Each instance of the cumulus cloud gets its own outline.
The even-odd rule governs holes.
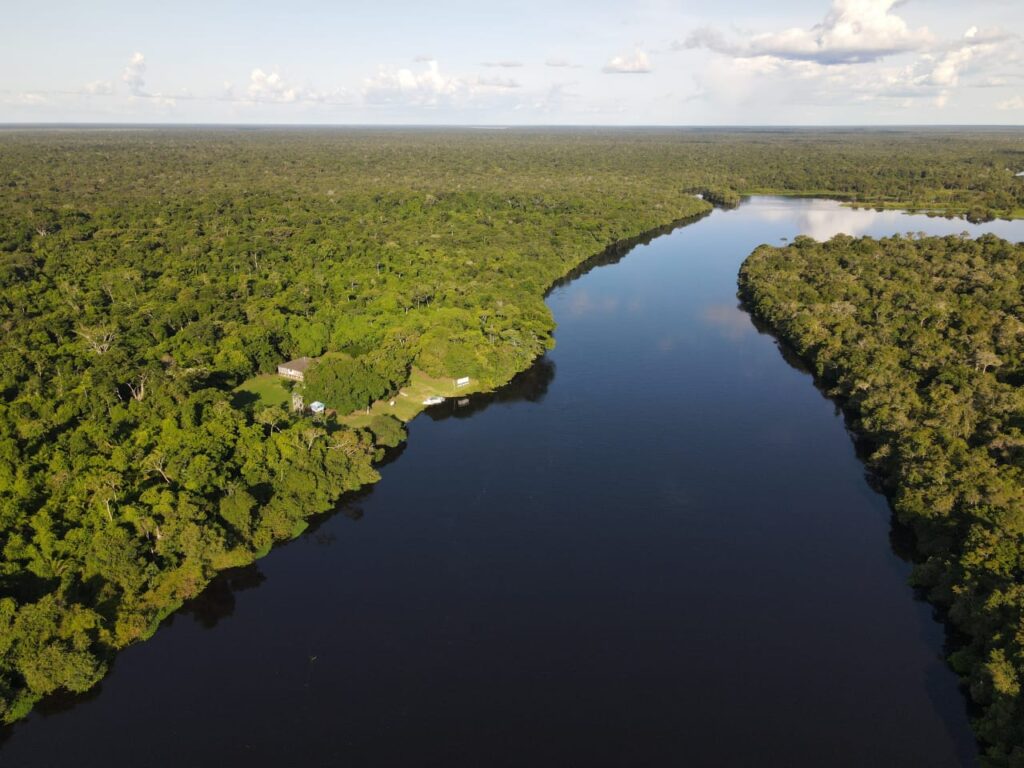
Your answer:
[[[442,100],[456,95],[462,85],[456,79],[443,76],[437,60],[428,60],[426,68],[417,73],[406,67],[395,71],[381,69],[375,77],[366,79],[364,82],[363,95],[369,103],[388,103],[398,101],[403,101],[419,104],[435,104]]]
[[[729,39],[713,27],[694,30],[683,43],[672,44],[674,49],[707,49],[729,59],[697,77],[699,99],[733,106],[748,105],[771,97],[782,103],[828,106],[887,99],[895,106],[909,106],[924,99],[940,110],[950,103],[958,88],[974,84],[1005,88],[1005,80],[984,77],[1016,60],[1019,39],[1000,30],[970,25],[959,39],[937,41],[925,27],[912,28],[894,12],[901,4],[892,0],[835,0],[823,22],[808,28],[799,27],[777,32],[753,34],[741,39]]]
[[[253,101],[260,101],[288,103],[298,101],[300,97],[300,90],[289,84],[275,71],[268,73],[260,68],[251,70],[247,92],[249,99]]]
[[[519,88],[520,84],[514,80],[507,78],[462,77],[443,73],[437,60],[429,60],[425,68],[419,71],[403,68],[396,70],[380,69],[375,77],[364,79],[363,90],[364,101],[371,104],[401,104],[417,106],[438,106],[444,104],[464,104],[480,96],[493,95]]]
[[[121,79],[127,86],[130,93],[135,96],[146,96],[145,87],[144,75],[146,68],[145,56],[140,52],[136,51],[132,56],[122,73]]]
[[[128,63],[122,72],[121,79],[128,89],[129,94],[133,97],[150,100],[160,106],[165,107],[173,107],[176,103],[175,98],[159,93],[151,93],[147,88],[144,76],[147,68],[146,58],[143,53],[136,51],[132,55]],[[101,83],[97,88],[103,88]],[[95,91],[96,95],[102,91]]]
[[[1002,111],[1015,110],[1024,110],[1024,97],[1017,95],[999,102],[995,105],[997,109]]]
[[[637,49],[632,55],[618,55],[614,57],[603,67],[602,71],[611,74],[644,74],[652,72],[648,54],[642,50]]]
[[[981,31],[973,25],[965,33],[961,39],[934,46],[931,51],[921,54],[913,64],[900,70],[888,73],[888,88],[898,96],[923,96],[933,98],[936,106],[944,107],[964,76],[973,72],[983,71],[990,66],[997,66],[1013,55],[1006,44],[1012,42],[1012,37],[997,30]],[[993,85],[983,77],[976,85],[983,87]],[[890,95],[884,89],[879,95]]]
[[[259,67],[251,71],[244,98],[236,98],[232,83],[225,83],[222,99],[259,103],[285,104],[306,103],[322,103],[341,104],[345,103],[346,95],[344,89],[336,89],[328,92],[320,91],[310,87],[300,86],[286,79],[276,70],[268,72]]]
[[[897,0],[833,0],[832,7],[823,21],[809,28],[796,27],[778,32],[755,34],[745,40],[731,41],[713,27],[694,30],[682,43],[673,43],[675,49],[703,48],[737,57],[767,56],[798,61],[812,61],[824,64],[856,63],[874,61],[887,56],[921,49],[932,41],[932,36],[926,27],[911,29],[901,17],[892,12],[898,4]]]

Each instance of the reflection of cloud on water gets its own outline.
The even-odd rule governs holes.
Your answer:
[[[768,222],[792,221],[796,226],[794,234],[802,234],[818,240],[827,240],[838,234],[856,236],[864,233],[878,224],[892,223],[894,232],[905,229],[905,222],[901,227],[900,219],[904,215],[897,211],[878,212],[874,210],[849,208],[836,201],[816,199],[768,199],[756,201],[752,211],[757,219]]]
[[[838,208],[834,210],[814,210],[802,211],[797,217],[799,233],[820,240],[827,240],[840,233],[852,236],[858,235],[866,231],[873,222],[873,217],[864,212],[847,208]]]
[[[793,214],[790,202],[782,200],[776,203],[770,199],[762,198],[752,198],[748,204],[747,213],[759,221],[774,222],[786,220],[791,218]]]
[[[657,339],[655,343],[656,348],[661,352],[665,353],[673,350],[676,344],[676,340],[671,334]]]
[[[737,340],[753,332],[754,328],[748,315],[733,304],[723,303],[708,305],[702,310],[701,317],[702,321],[716,330],[724,337],[731,340]]]
[[[569,313],[575,317],[593,314],[612,314],[618,311],[620,304],[619,298],[612,296],[593,296],[583,288],[573,294],[568,306]]]
[[[971,238],[988,232],[1015,242],[1023,239],[1020,221],[996,221],[972,224],[960,218],[930,217],[923,213],[913,214],[898,210],[877,211],[869,208],[854,209],[833,200],[754,196],[743,207],[751,217],[758,221],[778,225],[791,224],[794,228],[788,235],[802,234],[823,242],[840,233],[856,237],[870,233],[883,237],[921,231],[938,236],[967,232]]]
[[[690,347],[691,348],[700,341],[700,334],[694,332],[689,330],[677,329],[677,330],[663,333],[653,339],[654,348],[660,352],[665,353],[670,353]]]

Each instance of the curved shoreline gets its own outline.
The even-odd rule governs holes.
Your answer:
[[[824,345],[802,337],[794,321],[800,310],[829,305],[781,298],[772,290],[795,274],[802,285],[820,286],[807,272],[787,271],[784,265],[764,270],[765,253],[785,252],[790,246],[761,246],[745,258],[737,277],[737,298],[761,332],[771,336],[783,357],[809,375],[816,390],[834,405],[853,444],[869,485],[886,499],[895,554],[915,567],[907,583],[919,599],[927,603],[944,631],[943,662],[956,677],[966,706],[972,713],[972,734],[979,752],[993,765],[1004,765],[1021,748],[1010,727],[991,713],[1013,708],[1015,692],[984,693],[982,660],[1003,649],[997,642],[985,644],[990,635],[977,629],[978,618],[956,603],[956,590],[970,588],[969,577],[949,566],[951,575],[940,577],[922,572],[937,561],[960,563],[971,537],[966,533],[949,533],[940,547],[933,539],[929,547],[929,526],[935,519],[900,502],[900,494],[937,483],[935,476],[908,483],[900,447],[906,433],[900,422],[881,414],[877,405],[862,406],[853,395],[859,390],[848,386],[853,377],[865,375],[864,362],[827,351],[818,356]],[[972,521],[967,513],[951,511],[936,513],[964,531]],[[905,421],[923,432],[935,416],[926,413]],[[940,370],[955,368],[959,361],[955,352],[938,364]],[[918,382],[916,370],[902,361],[898,367],[910,381]],[[860,321],[860,329],[869,340],[878,320]],[[886,257],[879,241],[867,236],[859,239],[874,241],[877,256]],[[843,274],[858,276],[855,266],[842,265]],[[970,492],[970,481],[955,488]],[[985,587],[974,587],[980,591],[980,600],[986,597]],[[927,301],[916,309],[924,313],[928,308]],[[983,486],[974,490],[986,493],[990,490]],[[901,346],[890,339],[890,347]],[[1000,627],[991,634],[998,636]],[[806,262],[821,267],[810,259]]]
[[[346,500],[368,492],[380,479],[374,480],[346,493],[334,500],[333,508],[325,513],[315,512],[303,518],[290,537],[275,540],[262,550],[255,552],[250,560],[213,572],[193,598],[164,606],[155,614],[149,626],[139,639],[113,650],[105,660],[107,668],[102,678],[86,691],[75,693],[63,690],[32,700],[31,705],[10,721],[0,724],[0,750],[3,743],[24,719],[48,702],[64,708],[70,702],[96,695],[96,690],[110,673],[119,652],[129,647],[145,642],[154,636],[164,621],[192,602],[201,598],[215,581],[249,567],[272,552],[281,545],[297,538],[334,514]],[[582,260],[562,276],[554,280],[544,291],[541,299],[546,299],[553,291],[600,266],[616,263],[638,245],[649,243],[655,238],[697,221],[710,214],[713,206],[706,204],[707,208],[699,213],[674,219],[668,223],[613,242],[600,251]],[[466,389],[465,395],[493,395],[535,366],[545,355],[541,353],[532,358],[529,363],[497,386],[480,390]],[[374,470],[396,460],[408,443],[408,434],[397,446],[385,449],[381,459],[372,463]],[[428,406],[420,406],[416,413],[408,419],[408,423],[427,410]]]
[[[460,565],[488,563],[490,571],[500,575],[506,563],[489,559],[487,555],[503,551],[498,548],[480,549],[470,533],[474,530],[501,539],[505,523],[526,535],[541,520],[531,518],[531,510],[548,504],[550,513],[561,508],[557,501],[567,499],[561,488],[572,489],[573,478],[567,475],[565,487],[557,478],[576,463],[571,452],[554,450],[563,457],[553,460],[554,474],[545,468],[537,477],[523,472],[533,466],[545,465],[544,454],[558,448],[570,448],[567,442],[583,424],[593,422],[603,408],[588,410],[593,404],[580,400],[586,391],[578,386],[596,380],[592,374],[600,372],[608,342],[614,347],[635,334],[617,339],[604,339],[610,320],[604,313],[575,313],[578,295],[586,294],[592,302],[613,295],[631,294],[639,275],[646,275],[649,284],[673,306],[700,307],[701,290],[694,288],[703,282],[686,280],[685,275],[694,274],[690,263],[711,268],[716,276],[714,300],[735,306],[735,268],[750,249],[707,247],[720,241],[703,235],[706,230],[727,236],[740,223],[720,212],[696,229],[677,232],[672,241],[685,245],[675,248],[668,242],[637,250],[636,259],[615,264],[613,254],[607,263],[617,268],[596,273],[577,284],[564,283],[565,291],[553,291],[547,303],[558,324],[558,352],[542,356],[520,379],[493,392],[470,397],[470,403],[459,408],[454,400],[427,411],[428,418],[418,422],[415,443],[411,438],[391,454],[392,461],[411,449],[405,461],[381,472],[389,479],[385,485],[366,485],[361,494],[347,493],[339,515],[331,512],[310,518],[309,535],[300,537],[289,546],[281,546],[277,557],[232,573],[222,572],[195,602],[188,603],[176,622],[172,620],[150,645],[134,649],[122,662],[90,698],[102,697],[103,701],[88,701],[47,724],[44,710],[24,724],[24,731],[10,740],[10,756],[23,755],[28,744],[43,748],[40,754],[49,754],[41,741],[65,733],[69,745],[87,737],[89,726],[99,726],[97,719],[108,719],[141,696],[159,696],[154,706],[162,699],[170,704],[184,691],[206,690],[211,664],[197,666],[195,675],[190,674],[191,656],[206,652],[228,664],[238,645],[252,635],[256,651],[238,659],[238,672],[229,672],[226,680],[236,679],[240,689],[220,692],[208,706],[211,711],[240,702],[251,683],[242,677],[245,663],[262,657],[276,665],[275,652],[286,650],[301,662],[306,651],[326,654],[329,648],[340,651],[357,647],[382,647],[380,641],[389,642],[389,630],[376,618],[389,614],[395,619],[417,621],[404,613],[404,602],[388,597],[395,585],[406,583],[416,595],[417,583],[428,582],[423,595],[435,594],[442,604],[458,610],[459,585],[451,595],[433,588],[443,584],[451,568],[458,572]],[[910,624],[912,645],[918,645],[915,629],[921,624],[928,637],[927,667],[921,669],[945,671],[945,665],[937,660],[941,647],[940,629],[924,615],[928,608],[918,603],[909,614],[910,592],[902,578],[895,578],[895,589],[902,611],[895,625]],[[805,380],[792,382],[792,390],[787,389],[801,404],[812,405],[830,431],[830,442],[844,458],[848,453],[848,436],[836,425],[832,406],[823,404]],[[859,499],[849,506],[859,513],[851,524],[872,530],[872,558],[884,560],[886,573],[895,561],[886,540],[888,517],[880,534],[881,516],[862,519],[863,506]],[[768,337],[743,344],[743,366],[748,365],[747,351],[754,346],[763,352],[756,357],[765,360],[769,372],[784,369],[780,379],[793,378]],[[325,654],[317,677],[348,674],[348,670],[363,668],[363,661],[349,659],[330,662]],[[503,506],[493,494],[477,509],[467,502],[479,502],[481,493],[507,492],[514,487],[513,499],[522,490],[522,500],[531,499],[528,508],[515,501]],[[419,574],[400,567],[410,556],[418,566],[424,558],[441,566],[437,575]],[[300,701],[311,701],[301,689],[302,677],[280,681],[289,686],[290,712]],[[601,521],[587,513],[576,515],[574,536],[594,536],[592,523]],[[843,474],[857,490],[864,484],[861,465],[850,456]],[[444,636],[444,627],[429,617],[421,617],[417,637]],[[177,676],[186,676],[186,686],[181,691],[176,683],[154,676],[164,664],[177,671]],[[197,717],[183,713],[175,717],[181,729],[204,727]],[[357,702],[365,696],[379,696],[386,701],[389,694],[387,690],[352,692]],[[551,541],[544,535],[523,542],[528,548],[543,547]],[[639,531],[644,528],[635,521],[620,521],[619,531]],[[581,562],[591,559],[601,550],[581,547]],[[333,736],[312,736],[311,744],[331,744]],[[307,609],[321,606],[338,617],[319,616]],[[261,723],[259,718],[247,725],[237,724],[238,735]],[[543,478],[550,478],[553,503],[549,504]],[[700,343],[721,347],[708,333]],[[259,592],[246,594],[247,589],[266,579]],[[961,699],[958,693],[953,699],[953,712],[959,712]],[[496,503],[504,512],[489,514],[486,509]],[[695,317],[693,330],[707,327],[705,322]],[[602,264],[596,253],[589,261],[594,269]],[[885,507],[873,502],[868,511],[884,512]],[[741,433],[737,445],[750,445],[749,438]],[[455,549],[447,553],[436,545],[450,543]],[[686,302],[676,290],[688,285],[692,288],[685,293]],[[294,610],[286,607],[291,601],[291,594],[299,601]],[[250,680],[254,691],[263,687],[260,680]],[[433,423],[451,418],[457,420],[447,426]],[[261,642],[257,637],[267,631],[270,642]],[[572,415],[578,406],[583,407],[582,418]],[[522,442],[516,446],[509,438],[517,435]],[[931,717],[932,710],[925,706],[923,718]],[[311,636],[318,638],[319,646],[309,645]],[[640,580],[634,579],[634,587],[647,588]],[[766,201],[750,200],[752,209]],[[354,521],[365,514],[365,519],[353,529]],[[745,417],[738,423],[734,420],[730,430],[747,421]],[[672,317],[689,317],[687,309]],[[336,599],[348,594],[353,602]],[[953,722],[940,713],[943,724]],[[965,727],[950,733],[969,733]],[[864,608],[864,599],[852,604]],[[667,613],[674,613],[674,606],[666,606]],[[765,668],[766,681],[773,673]],[[518,446],[515,455],[505,453]],[[335,582],[347,582],[347,587],[338,586]],[[703,624],[699,615],[690,618]],[[580,328],[591,328],[581,336]],[[556,379],[544,381],[548,373]],[[491,597],[501,599],[500,590]],[[205,632],[216,624],[216,632]],[[323,550],[330,544],[335,552]],[[600,345],[591,349],[590,340]],[[421,505],[421,493],[428,495]],[[777,238],[764,236],[769,243]],[[501,427],[511,427],[509,435]],[[539,443],[531,439],[543,435]],[[745,339],[755,336],[752,332],[745,335]],[[477,462],[475,456],[488,457]],[[330,687],[319,686],[322,693]],[[690,357],[675,355],[678,360]],[[590,426],[583,428],[592,435]],[[440,490],[450,485],[452,490]],[[516,512],[514,518],[506,512]]]
[[[708,203],[706,209],[694,215],[683,217],[633,236],[615,241],[596,253],[584,259],[555,280],[544,290],[543,298],[547,299],[552,293],[599,267],[616,264],[638,246],[647,244],[656,238],[702,220],[716,208]],[[379,478],[373,482],[366,483],[357,490],[350,491],[337,498],[333,508],[325,513],[314,513],[303,519],[303,525],[295,530],[292,536],[276,540],[272,546],[256,554],[251,560],[213,573],[196,596],[174,606],[166,606],[154,620],[149,630],[143,638],[130,644],[135,645],[152,637],[166,618],[172,617],[184,606],[201,598],[215,581],[249,567],[281,545],[315,529],[335,514],[346,501],[368,492],[379,482]],[[485,398],[490,401],[517,378],[527,373],[545,358],[541,352],[511,377],[497,386],[481,390],[466,390],[465,394],[478,403]],[[372,465],[378,469],[398,459],[409,443],[407,436],[398,446],[386,450],[383,457]],[[94,688],[82,694],[59,692],[40,701],[64,702],[96,694]],[[116,661],[117,653],[128,645],[114,652],[108,660],[110,667]],[[479,405],[465,409],[462,416],[480,409]],[[0,744],[5,740],[4,729],[0,733]],[[417,414],[430,411],[424,406]],[[446,406],[434,406],[440,411]],[[10,725],[16,728],[17,721]]]

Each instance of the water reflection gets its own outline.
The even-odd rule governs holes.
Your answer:
[[[671,233],[680,228],[696,222],[710,215],[710,211],[678,220],[668,225],[654,229],[639,236],[618,241],[599,253],[583,262],[563,277],[553,282],[546,295],[549,295],[559,288],[572,283],[598,267],[615,265],[638,246],[649,244],[658,238]]]
[[[717,212],[614,268],[558,293],[548,302],[559,320],[559,347],[496,393],[452,398],[412,424],[410,442],[387,455],[383,482],[347,498],[257,565],[223,574],[150,641],[119,655],[114,672],[90,696],[50,700],[18,728],[2,731],[4,765],[428,765],[492,764],[495,744],[507,745],[506,763],[541,764],[754,765],[767,753],[782,765],[943,765],[971,764],[974,745],[930,607],[911,602],[902,557],[912,556],[914,544],[890,524],[888,506],[862,480],[863,466],[855,458],[833,406],[781,361],[775,347],[736,305],[736,272],[741,261],[760,241],[775,243],[804,231],[823,238],[846,228],[879,236],[926,226],[933,233],[999,229],[849,210],[831,201],[750,199],[738,211]],[[618,262],[631,246],[620,245],[591,260],[573,275]],[[615,316],[601,312],[601,296],[620,297]],[[779,344],[784,360],[803,372],[803,364]]]
[[[464,397],[454,397],[446,399],[443,403],[426,409],[425,413],[434,421],[440,421],[451,418],[465,418],[481,412],[495,404],[507,404],[517,402],[525,402],[538,403],[542,401],[555,377],[556,365],[548,356],[541,356],[528,369],[518,374],[506,385],[493,392],[469,394]]]
[[[747,335],[755,332],[750,315],[737,304],[733,303],[717,303],[705,306],[701,312],[701,318],[703,323],[730,341],[736,341]]]
[[[852,236],[863,234],[888,216],[894,224],[903,215],[896,211],[877,213],[873,216],[865,216],[863,211],[844,206],[836,201],[813,199],[799,199],[795,201],[781,199],[775,204],[768,202],[756,206],[756,216],[763,222],[794,222],[794,234],[802,234],[818,240],[826,240],[837,234],[843,233]]]
[[[620,298],[616,296],[597,296],[586,290],[582,290],[575,293],[568,307],[570,315],[578,318],[586,315],[597,314],[611,315],[617,313],[622,303]]]
[[[236,607],[235,595],[240,592],[257,588],[266,580],[256,563],[250,565],[221,572],[206,586],[201,594],[186,603],[179,612],[191,616],[201,626],[206,629],[212,629],[222,620],[232,615]]]
[[[765,223],[780,224],[792,223],[791,235],[805,235],[818,240],[826,240],[838,234],[856,236],[881,233],[885,236],[900,234],[917,234],[920,229],[934,235],[958,234],[964,232],[974,237],[987,231],[1011,239],[1020,237],[1019,221],[996,221],[973,224],[962,219],[918,214],[907,214],[898,210],[878,210],[850,207],[838,201],[813,198],[752,197],[747,200],[752,204],[744,213]],[[907,224],[915,218],[919,223],[917,229],[907,231]],[[781,241],[789,239],[782,236]]]

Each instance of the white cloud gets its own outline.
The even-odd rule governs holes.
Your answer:
[[[922,54],[913,65],[890,73],[888,80],[888,89],[880,90],[879,95],[888,95],[887,90],[893,91],[894,95],[905,97],[931,97],[937,107],[942,108],[948,104],[954,90],[960,86],[964,75],[1002,64],[1007,58],[1013,58],[1008,42],[1012,44],[1012,38],[995,30],[981,32],[975,25],[968,29],[960,40],[936,46],[933,51]],[[980,87],[1002,87],[999,83],[993,84],[992,78],[981,78],[975,86]]]
[[[393,72],[381,68],[375,77],[366,79],[364,83],[363,94],[367,101],[373,103],[387,103],[402,101],[418,104],[435,104],[443,99],[455,96],[461,88],[459,80],[442,75],[437,60],[428,60],[426,69],[416,73],[406,67]]]
[[[481,77],[474,80],[471,87],[484,88],[509,89],[520,88],[521,84],[517,81],[511,78],[489,77]]]
[[[173,107],[177,104],[174,97],[165,96],[161,93],[152,93],[147,89],[144,77],[147,67],[145,56],[141,52],[135,51],[123,71],[121,77],[122,81],[127,85],[129,93],[132,97],[149,100],[161,107]],[[189,98],[186,94],[185,98]]]
[[[86,94],[93,95],[110,95],[114,93],[114,89],[113,84],[109,81],[97,80],[86,84],[83,89]]]
[[[437,60],[429,60],[425,68],[417,72],[407,68],[395,70],[380,69],[375,77],[364,79],[363,90],[364,100],[370,104],[400,104],[431,107],[446,104],[465,104],[479,97],[498,94],[521,87],[515,80],[503,78],[462,77],[443,73]]]
[[[52,103],[50,99],[47,95],[40,93],[28,92],[16,93],[9,101],[17,105],[35,107],[49,105]]]
[[[346,92],[340,88],[327,92],[319,91],[310,87],[299,86],[281,76],[276,70],[267,72],[260,68],[251,70],[245,98],[237,98],[230,83],[224,83],[223,99],[263,103],[283,104],[306,103],[322,103],[343,104],[346,99]]]
[[[999,102],[995,105],[997,109],[1002,111],[1015,110],[1020,110],[1024,109],[1024,97],[1017,95]]]
[[[145,87],[144,75],[146,68],[145,56],[140,52],[136,51],[132,56],[122,73],[121,79],[127,86],[131,94],[135,96],[146,96]]]
[[[579,94],[568,90],[577,84],[570,82],[568,83],[554,83],[543,93],[538,96],[528,105],[534,110],[540,113],[558,113],[571,104],[577,103],[580,98]]]
[[[285,82],[278,72],[265,73],[261,68],[251,70],[249,83],[247,89],[247,93],[250,100],[260,102],[270,102],[291,103],[299,100],[301,94],[297,88]]]
[[[639,48],[631,55],[619,55],[614,57],[603,67],[602,71],[611,74],[644,74],[652,72],[648,54]]]
[[[673,48],[704,48],[738,57],[768,56],[797,61],[812,61],[824,64],[852,63],[874,61],[890,55],[921,49],[932,41],[928,28],[910,29],[902,18],[891,12],[898,4],[896,0],[833,0],[832,7],[822,22],[809,28],[795,27],[780,32],[756,34],[744,41],[730,42],[714,28],[702,28],[691,33],[682,44],[674,43]]]
[[[956,87],[959,83],[960,74],[976,54],[974,47],[965,47],[948,53],[936,59],[929,57],[924,61],[934,61],[934,66],[927,78],[926,82],[931,85],[946,88]]]
[[[796,28],[776,33],[754,34],[739,42],[728,42],[720,32],[707,28],[694,31],[683,44],[673,44],[673,49],[704,48],[728,58],[727,63],[717,62],[697,76],[699,99],[733,108],[766,102],[820,106],[847,106],[851,103],[867,104],[884,98],[892,106],[908,107],[927,99],[934,108],[942,109],[951,103],[959,89],[973,84],[1003,87],[1006,81],[983,76],[1018,59],[1014,48],[1020,40],[999,30],[970,25],[960,39],[935,41],[926,28],[912,29],[892,11],[900,5],[892,0],[835,0],[825,21],[808,29]],[[902,63],[890,65],[885,59],[903,53]]]
[[[574,64],[565,58],[555,57],[545,59],[544,66],[555,68],[568,68],[581,66]]]
[[[507,68],[519,68],[525,66],[522,62],[514,60],[502,60],[498,61],[492,61],[482,62],[482,66],[486,67]]]

